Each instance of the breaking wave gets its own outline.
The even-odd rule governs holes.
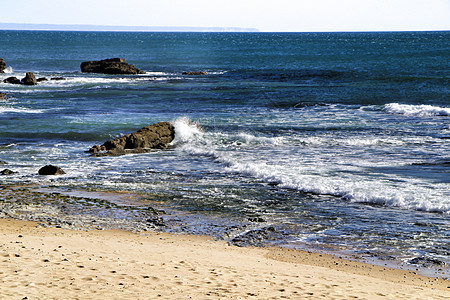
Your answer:
[[[450,108],[442,107],[427,105],[411,105],[395,103],[386,104],[384,110],[389,113],[394,114],[399,114],[409,116],[427,117],[434,116],[450,116]]]
[[[288,138],[276,138],[260,137],[245,133],[229,134],[218,132],[203,133],[186,118],[174,120],[176,135],[174,143],[182,154],[206,158],[223,165],[215,171],[222,173],[248,176],[280,188],[292,189],[311,194],[333,196],[346,201],[373,204],[403,209],[445,213],[450,213],[450,206],[449,195],[444,186],[440,188],[430,188],[413,179],[401,182],[389,181],[385,177],[373,178],[357,174],[336,172],[334,165],[327,166],[313,161],[305,161],[284,151],[282,147],[290,147]],[[264,153],[259,151],[253,152],[251,147],[260,147],[267,148],[267,146],[275,146],[280,148],[279,153],[272,152]],[[352,168],[358,172],[359,168],[355,164]],[[256,157],[255,153],[259,153]]]

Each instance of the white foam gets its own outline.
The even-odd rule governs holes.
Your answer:
[[[391,104],[386,104],[384,110],[389,113],[394,114],[400,114],[410,116],[426,117],[435,116],[450,116],[450,108],[427,105],[411,105],[395,103],[389,103]]]
[[[10,66],[8,67],[7,68],[3,70],[3,73],[9,74],[14,72],[12,67]]]
[[[282,151],[282,147],[289,146],[289,141],[283,139],[259,138],[249,134],[239,133],[234,136],[221,133],[206,133],[194,139],[189,137],[183,140],[188,142],[177,148],[181,152],[190,155],[206,157],[223,165],[221,169],[218,165],[217,171],[244,175],[252,177],[265,182],[277,182],[279,187],[297,190],[320,195],[328,195],[341,198],[347,201],[369,203],[411,210],[436,211],[450,214],[450,192],[444,183],[440,185],[435,182],[432,186],[417,179],[401,177],[391,174],[387,177],[382,174],[367,174],[366,167],[373,165],[392,166],[393,162],[385,162],[371,161],[367,156],[362,159],[341,157],[337,159],[333,153],[325,154],[320,161],[315,152],[308,156],[306,152],[291,153]],[[370,146],[385,142],[381,139],[370,139],[364,140],[342,139],[340,143],[361,146]],[[252,147],[248,147],[245,151],[236,148],[238,141],[251,143],[255,141],[264,143],[271,142],[276,148],[255,144],[249,146],[260,147],[254,151]],[[316,151],[322,151],[320,146]]]
[[[36,114],[44,112],[44,110],[34,109],[21,108],[5,107],[0,106],[0,114],[5,113],[25,113]]]
[[[186,117],[182,117],[173,121],[172,123],[174,127],[175,133],[175,137],[171,144],[176,145],[192,141],[200,135],[204,134],[203,133],[198,125],[190,120],[190,119]]]

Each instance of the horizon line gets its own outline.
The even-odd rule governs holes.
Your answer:
[[[120,25],[100,25],[78,24],[48,24],[26,23],[0,23],[0,30],[33,30],[48,31],[52,30],[65,31],[114,31],[159,32],[261,32],[256,28],[230,27],[213,26],[209,27],[183,26],[142,26]]]
[[[400,30],[396,29],[390,30],[332,30],[306,31],[262,31],[257,28],[233,27],[222,27],[218,26],[206,27],[184,26],[150,26],[112,25],[99,25],[77,24],[48,24],[26,23],[4,23],[0,22],[0,30],[10,30],[47,31],[71,31],[94,32],[206,32],[225,32],[236,33],[240,32],[257,33],[340,33],[346,33],[356,32],[366,33],[373,32],[445,32],[450,31],[450,29],[406,29]]]

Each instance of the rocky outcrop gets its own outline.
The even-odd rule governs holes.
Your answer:
[[[116,74],[144,74],[144,72],[130,64],[126,63],[124,59],[118,58],[111,58],[113,59],[108,59],[97,61],[92,61],[82,62],[80,67],[82,72],[91,73]]]
[[[66,174],[60,167],[51,165],[47,165],[38,170],[39,175],[62,175]]]
[[[35,76],[32,72],[27,72],[25,77],[21,80],[22,84],[27,85],[37,85],[37,80]]]
[[[25,76],[22,80],[20,80],[16,77],[9,77],[3,80],[4,83],[15,84],[34,85],[35,85],[39,82],[38,81],[35,76],[32,72],[27,72]]]
[[[204,71],[191,71],[187,72],[182,72],[182,75],[208,75],[208,72]]]
[[[9,77],[3,80],[4,83],[15,84],[21,84],[21,80],[20,80],[16,77]]]
[[[88,152],[92,153],[93,156],[109,156],[122,155],[130,153],[143,153],[152,151],[154,149],[165,149],[169,147],[169,143],[174,139],[175,135],[174,126],[168,122],[160,122],[140,129],[136,132],[126,135],[116,139],[107,141],[101,146],[97,145],[92,147]]]
[[[8,98],[6,97],[8,96],[4,93],[1,93],[0,91],[0,100]]]
[[[4,69],[5,70],[7,66],[6,67],[6,63],[3,58],[0,58],[0,73],[4,73]]]

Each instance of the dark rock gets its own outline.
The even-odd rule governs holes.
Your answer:
[[[35,85],[37,84],[37,80],[35,76],[32,72],[27,72],[26,75],[21,81],[24,85]]]
[[[263,218],[259,217],[250,217],[249,216],[248,221],[253,222],[262,223],[260,222],[265,222],[265,220]]]
[[[39,170],[39,175],[61,175],[66,174],[61,168],[56,166],[51,165],[47,165],[43,167]]]
[[[63,80],[67,80],[63,77],[52,77],[51,80],[59,81]]]
[[[3,58],[0,58],[0,73],[4,73],[4,71],[6,68],[6,63]]]
[[[269,226],[263,228],[251,230],[241,235],[234,238],[230,241],[233,245],[241,247],[248,246],[255,246],[259,247],[264,246],[267,241],[279,238],[276,231],[274,227]]]
[[[40,77],[42,78],[38,78],[37,81],[38,82],[48,81],[48,79],[44,77]]]
[[[0,91],[0,99],[6,99],[7,97],[8,96],[4,93],[1,93]]]
[[[124,59],[118,58],[111,58],[113,59],[108,59],[97,61],[92,61],[82,62],[80,67],[82,72],[91,73],[117,74],[144,74],[146,73],[130,64],[126,63]]]
[[[3,175],[11,175],[17,173],[17,172],[12,171],[8,169],[5,169],[1,171],[0,174]]]
[[[190,71],[186,72],[182,72],[182,75],[208,75],[208,72],[204,71]]]
[[[15,84],[21,84],[22,82],[16,77],[9,77],[3,80],[4,83]]]
[[[446,264],[445,262],[437,259],[425,257],[417,257],[408,261],[408,263],[417,265],[421,265],[425,267],[436,266],[445,266]]]
[[[140,129],[136,132],[126,135],[116,139],[107,141],[102,146],[96,145],[89,149],[89,152],[94,156],[110,156],[121,155],[131,153],[143,153],[152,151],[152,149],[164,149],[168,148],[168,144],[173,140],[175,135],[174,126],[168,122],[160,122]]]
[[[0,161],[0,165],[6,165],[7,163],[8,162],[2,161]]]

